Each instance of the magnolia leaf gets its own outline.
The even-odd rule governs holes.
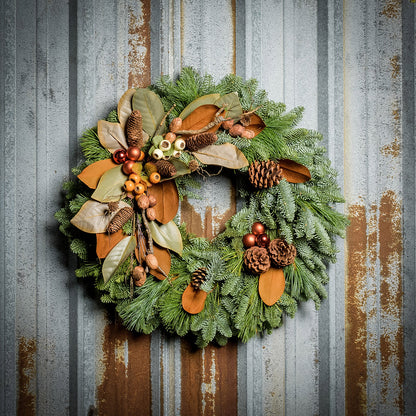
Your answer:
[[[127,149],[128,147],[124,133],[123,129],[119,123],[113,123],[103,120],[99,120],[97,127],[97,132],[101,145],[112,153],[116,150],[122,148]]]
[[[220,98],[220,94],[216,93],[212,94],[206,95],[200,97],[193,101],[185,107],[185,109],[181,112],[179,116],[182,120],[186,118],[188,116],[197,108],[202,105],[211,104],[215,104],[216,101]]]
[[[96,233],[96,254],[99,259],[104,259],[108,254],[125,236],[122,229],[121,229],[116,232],[111,234],[106,232],[102,233]]]
[[[203,163],[209,165],[217,165],[232,169],[239,169],[243,167],[248,166],[248,161],[243,153],[234,145],[230,143],[226,143],[221,145],[213,145],[207,146],[201,149],[197,152],[193,152],[194,156]]]
[[[108,281],[117,269],[127,258],[134,250],[136,245],[136,240],[135,236],[128,236],[121,240],[109,253],[104,261],[102,269],[103,278],[105,283]]]
[[[89,200],[83,204],[83,205],[76,215],[72,218],[70,222],[79,229],[87,233],[105,233],[108,225],[118,210],[125,207],[129,205],[120,200],[119,209],[111,213],[108,212],[108,205],[93,200]]]
[[[185,311],[191,314],[196,314],[200,312],[204,309],[205,301],[207,296],[207,292],[200,290],[196,290],[189,284],[185,290],[182,295],[182,306]]]
[[[207,104],[198,107],[188,116],[184,119],[180,130],[198,130],[206,127],[209,123],[213,121],[218,110],[218,107],[215,105]],[[206,131],[210,132],[214,132],[219,129],[219,124]]]
[[[91,198],[101,202],[110,202],[119,201],[121,197],[124,193],[123,186],[127,178],[125,174],[122,171],[122,165],[119,165],[109,170],[103,174],[94,193],[91,196]]]
[[[161,246],[169,249],[175,252],[181,256],[183,249],[183,244],[181,235],[179,229],[175,223],[171,221],[166,224],[159,225],[156,221],[149,221],[149,227],[152,237],[157,244]]]
[[[311,177],[310,171],[307,167],[292,160],[288,159],[284,159],[279,161],[279,166],[282,171],[282,175],[288,182],[293,183],[303,183],[308,181]]]
[[[165,182],[181,176],[188,174],[192,173],[191,172],[190,168],[183,162],[177,159],[171,158],[170,161],[175,167],[177,172],[171,177],[162,179],[161,182]]]
[[[259,294],[261,298],[266,305],[271,306],[277,302],[280,298],[284,292],[285,286],[285,279],[283,269],[270,268],[269,270],[261,274],[259,280]]]
[[[117,111],[119,121],[122,128],[124,129],[126,124],[127,120],[132,112],[132,98],[137,89],[134,88],[130,88],[132,89],[127,90],[120,99],[118,104]]]
[[[77,177],[85,184],[92,189],[96,188],[102,175],[107,171],[117,166],[112,159],[105,159],[93,163],[86,167]]]
[[[262,119],[258,115],[253,113],[250,117],[250,124],[244,128],[247,130],[253,131],[255,135],[254,137],[258,135],[266,126]]]
[[[179,208],[179,197],[176,185],[174,180],[168,180],[170,181],[161,182],[157,184],[153,184],[153,186],[147,189],[148,195],[153,195],[156,199],[157,203],[154,207],[156,217],[156,220],[163,224],[170,222],[176,215]]]
[[[143,129],[149,136],[153,136],[160,124],[165,114],[164,108],[162,103],[159,97],[152,91],[146,88],[138,88],[133,96],[132,102],[133,110],[138,110],[141,112],[143,125]]]
[[[243,112],[240,102],[239,97],[237,92],[233,92],[220,97],[214,104],[220,108],[224,106],[226,112],[225,114],[227,118],[235,118],[239,117]]]

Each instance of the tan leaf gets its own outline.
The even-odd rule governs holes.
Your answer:
[[[96,189],[96,188],[101,177],[105,172],[117,166],[112,159],[104,159],[106,160],[101,160],[93,163],[86,167],[77,177],[85,184],[92,189]]]
[[[270,268],[269,270],[261,274],[259,278],[259,294],[261,298],[266,305],[270,306],[276,303],[280,298],[284,292],[285,286],[285,279],[283,269]]]
[[[169,249],[173,251],[182,256],[183,247],[183,243],[181,234],[179,229],[175,222],[171,221],[165,224],[160,224],[155,221],[150,221],[148,225],[153,239],[159,246]]]
[[[156,199],[157,203],[154,207],[156,212],[156,220],[163,224],[165,224],[172,220],[176,216],[179,206],[179,197],[175,182],[174,180],[169,180],[157,184],[153,184],[152,188],[148,188],[148,194],[153,195]]]
[[[91,198],[101,202],[112,202],[120,200],[124,193],[123,186],[127,178],[122,169],[122,165],[117,165],[117,166],[105,172],[100,179],[96,189],[91,196]]]
[[[115,233],[111,234],[105,233],[96,233],[96,249],[97,257],[101,259],[105,258],[107,255],[113,248],[116,245],[125,237],[121,229]]]
[[[237,147],[230,143],[226,143],[221,145],[213,145],[207,146],[197,152],[193,152],[194,156],[203,163],[209,165],[216,165],[223,166],[230,169],[239,169],[246,166],[249,164],[245,156]]]
[[[183,121],[181,130],[198,130],[206,126],[213,121],[218,110],[218,106],[207,104],[198,107],[187,117]],[[213,132],[217,131],[220,125],[217,125],[208,130],[208,132]]]
[[[117,109],[118,117],[120,124],[123,129],[124,130],[127,120],[130,115],[132,111],[132,98],[137,89],[133,88],[130,88],[132,89],[127,90],[120,99],[118,105]]]
[[[97,127],[97,132],[101,145],[112,153],[116,150],[122,148],[127,149],[128,145],[125,137],[123,129],[119,123],[113,123],[103,120],[99,120]]]
[[[293,183],[303,183],[308,181],[311,177],[309,169],[305,166],[289,159],[284,159],[279,161],[279,166],[282,170],[282,175],[288,182]]]
[[[207,296],[207,292],[200,290],[196,290],[189,284],[183,293],[182,298],[182,306],[185,311],[191,314],[196,314],[200,312],[204,309],[205,301]]]
[[[266,127],[263,121],[258,115],[253,113],[250,118],[250,124],[244,128],[248,129],[247,130],[253,131],[255,135],[254,137],[256,136]]]

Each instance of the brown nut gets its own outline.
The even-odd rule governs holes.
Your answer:
[[[234,120],[227,120],[225,121],[224,121],[221,125],[223,129],[227,130],[231,129],[231,128],[234,124]]]
[[[155,255],[153,254],[147,254],[145,259],[146,263],[150,270],[151,269],[158,269],[159,266],[158,261]]]
[[[154,207],[156,205],[157,201],[155,196],[153,195],[148,195],[149,205],[149,207]]]
[[[146,274],[144,268],[141,266],[136,266],[133,270],[133,280],[136,281],[141,279],[144,277],[146,277]]]
[[[243,126],[239,124],[235,124],[230,128],[229,133],[232,137],[242,136],[242,133],[243,135],[246,129]]]
[[[165,140],[167,140],[171,143],[173,143],[176,139],[176,134],[172,132],[168,132],[165,136]]]
[[[246,129],[245,130],[241,135],[241,137],[249,139],[253,139],[255,136],[255,135],[254,131]]]
[[[147,209],[149,206],[149,199],[147,195],[143,194],[141,194],[137,199],[137,204],[140,209]]]
[[[175,117],[171,122],[169,128],[171,132],[175,132],[181,129],[182,125],[182,119],[179,117]]]
[[[150,221],[154,221],[156,218],[156,212],[155,208],[151,207],[146,209],[146,215],[148,220]]]

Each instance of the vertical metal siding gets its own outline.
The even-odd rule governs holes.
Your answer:
[[[0,266],[2,270],[0,336],[0,414],[87,414],[98,409],[100,414],[174,414],[305,415],[412,414],[416,405],[415,341],[415,129],[415,4],[410,0],[332,1],[316,0],[231,0],[222,4],[184,0],[50,1],[18,0],[0,3],[1,65],[0,85],[1,177]],[[269,336],[259,337],[244,344],[231,343],[225,347],[194,351],[186,341],[157,332],[149,336],[134,336],[122,328],[115,318],[93,299],[85,286],[73,276],[76,260],[65,252],[52,215],[61,205],[60,186],[80,157],[76,138],[108,113],[128,86],[143,86],[163,74],[176,75],[185,64],[213,74],[216,80],[230,72],[257,79],[273,99],[284,101],[288,106],[305,105],[304,127],[320,129],[346,195],[345,209],[352,221],[346,242],[339,240],[338,263],[330,266],[329,296],[317,312],[311,302],[301,304],[297,314]],[[230,180],[217,177],[205,182],[202,195],[207,207],[184,203],[180,214],[193,230],[208,237],[216,234],[236,207]]]

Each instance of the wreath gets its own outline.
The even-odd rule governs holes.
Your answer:
[[[93,278],[103,303],[113,303],[127,329],[147,334],[160,327],[179,336],[192,335],[197,346],[202,347],[213,341],[223,346],[231,336],[246,342],[251,337],[282,325],[282,314],[294,316],[298,302],[313,299],[317,308],[326,294],[324,286],[328,281],[327,264],[336,260],[335,235],[343,237],[348,220],[332,206],[344,200],[324,147],[320,146],[321,134],[297,126],[304,110],[300,107],[287,112],[284,104],[271,101],[253,78],[247,81],[230,74],[216,84],[210,75],[202,75],[186,67],[176,81],[165,76],[147,88],[131,88],[121,97],[116,110],[111,111],[106,120],[99,120],[97,127],[87,130],[79,140],[85,160],[72,171],[78,178],[64,183],[65,205],[55,215],[72,251],[79,257],[78,278]],[[188,233],[185,224],[178,224],[177,212],[181,198],[197,196],[198,175],[207,175],[214,164],[235,178],[242,207],[227,223],[224,231],[211,241]]]

